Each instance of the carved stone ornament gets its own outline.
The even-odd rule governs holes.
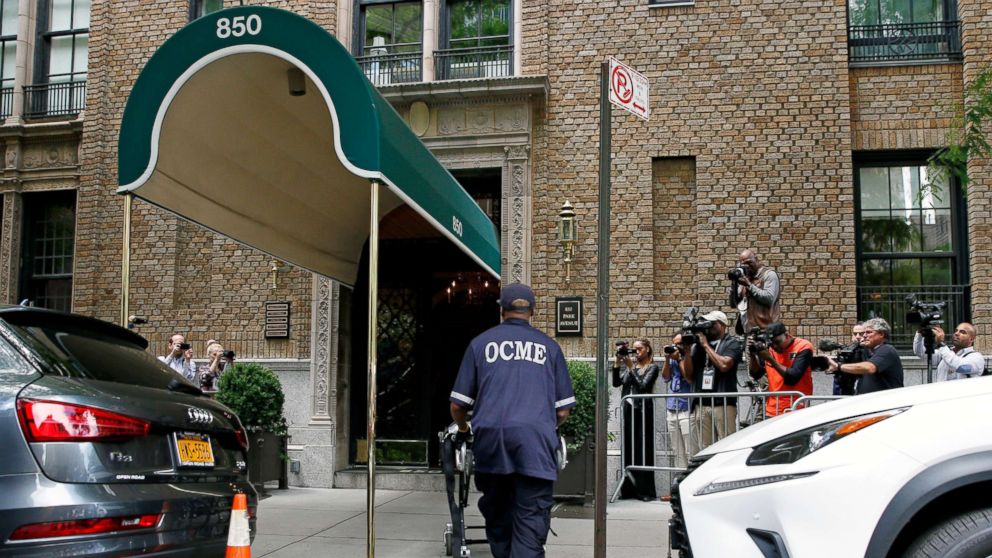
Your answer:
[[[438,112],[438,135],[447,135],[460,134],[466,129],[465,122],[465,112],[459,107],[454,109],[440,109]]]
[[[328,396],[332,373],[330,352],[334,344],[332,326],[334,318],[332,312],[336,313],[336,306],[332,304],[332,296],[334,289],[332,280],[315,275],[314,279],[313,334],[311,366],[313,386],[313,393],[312,420],[325,421],[330,420]]]
[[[78,154],[76,145],[63,143],[52,145],[38,145],[26,147],[23,158],[24,168],[31,169],[75,166],[78,162]]]

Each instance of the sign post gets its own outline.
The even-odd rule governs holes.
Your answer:
[[[600,140],[598,244],[597,315],[597,369],[595,430],[594,558],[606,558],[606,515],[607,493],[606,483],[607,415],[608,394],[607,377],[611,353],[608,335],[609,319],[609,276],[610,214],[611,130],[612,126],[611,103],[645,120],[649,119],[649,85],[646,77],[610,56],[609,61],[603,63],[601,69],[600,118]]]

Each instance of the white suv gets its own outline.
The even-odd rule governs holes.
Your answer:
[[[847,558],[858,557],[968,558],[992,556],[992,376],[878,392],[822,404],[759,423],[710,446],[695,456],[686,474],[673,485],[670,542],[682,558],[737,557]]]

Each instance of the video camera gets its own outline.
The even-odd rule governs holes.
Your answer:
[[[842,344],[826,338],[821,340],[818,346],[819,350],[824,352],[835,351],[834,360],[839,364],[863,362],[870,358],[869,350],[856,341],[846,344]],[[837,371],[835,375],[843,395],[853,395],[857,379],[856,375],[844,373]],[[822,355],[812,356],[811,369],[817,371],[826,371],[830,367],[826,356]]]
[[[700,319],[698,315],[699,311],[697,307],[690,307],[684,313],[682,319],[682,343],[689,346],[695,342],[695,335],[698,333],[704,333],[712,327],[713,323],[712,321]]]
[[[619,357],[632,356],[636,354],[636,349],[629,347],[627,341],[616,341],[615,345],[617,348],[616,355]]]
[[[771,345],[772,338],[765,330],[755,327],[750,330],[748,334],[748,347],[752,353],[757,353],[768,349]]]
[[[910,304],[910,310],[906,315],[906,321],[911,324],[918,324],[922,330],[943,325],[942,316],[942,311],[946,303],[944,302],[933,303],[920,301],[914,293],[906,297],[906,302]]]

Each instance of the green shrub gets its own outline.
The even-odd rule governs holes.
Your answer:
[[[257,363],[236,363],[232,369],[228,369],[221,375],[216,399],[230,408],[238,417],[248,432],[268,431],[282,435],[286,433],[287,425],[283,416],[284,394],[278,378],[272,370]]]
[[[596,372],[592,363],[580,361],[570,361],[567,363],[577,404],[571,411],[569,418],[559,430],[561,434],[570,439],[569,449],[573,450],[583,443],[586,437],[594,435],[595,419],[595,412]]]

